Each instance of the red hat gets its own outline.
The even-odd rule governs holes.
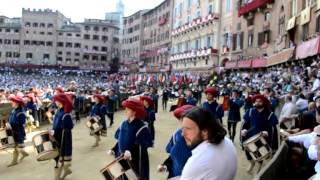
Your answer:
[[[22,97],[16,96],[12,96],[8,98],[10,99],[9,100],[14,102],[18,104],[23,107],[25,106],[25,102],[23,101]]]
[[[70,113],[72,110],[72,102],[70,98],[70,96],[69,98],[66,94],[62,93],[63,94],[60,94],[53,96],[53,100],[56,101],[58,101],[64,105],[64,112],[66,113]]]
[[[26,95],[26,97],[30,99],[33,103],[36,101],[34,94],[30,94],[32,93]]]
[[[265,95],[263,95],[259,94],[255,95],[252,99],[253,104],[257,99],[261,99],[262,100],[265,107],[269,107],[270,106],[270,102],[267,97],[263,96]]]
[[[209,94],[208,93],[213,95],[215,97],[219,96],[218,95],[218,91],[213,87],[209,87],[205,90],[205,94]]]
[[[190,105],[185,105],[180,107],[176,109],[175,109],[173,113],[176,118],[179,119],[183,116],[183,115],[194,107],[196,106]]]
[[[64,93],[64,91],[62,87],[57,87],[55,90],[59,93]]]
[[[128,108],[134,111],[135,113],[136,111],[136,117],[139,118],[144,119],[146,116],[146,112],[144,108],[144,105],[141,103],[142,102],[136,99],[128,99],[124,101],[123,100],[122,105],[123,107]]]
[[[141,96],[140,99],[140,101],[147,101],[150,107],[153,107],[154,105],[154,103],[152,99],[150,98],[152,97],[146,96]]]
[[[103,103],[105,102],[105,97],[99,94],[95,94],[94,97],[95,98],[99,99],[100,102]]]

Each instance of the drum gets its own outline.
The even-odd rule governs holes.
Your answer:
[[[2,149],[11,148],[15,146],[15,142],[13,136],[13,132],[11,130],[7,130],[3,128],[1,128],[0,131],[0,149]]]
[[[243,146],[249,153],[253,160],[257,161],[261,161],[267,158],[268,158],[271,153],[272,152],[270,147],[265,139],[262,134],[263,133],[259,133],[244,141]]]
[[[102,126],[99,120],[100,118],[97,116],[91,117],[91,116],[86,119],[88,119],[86,123],[86,125],[90,130],[90,134],[93,135],[95,133],[99,132],[102,128]]]
[[[129,161],[124,159],[125,158],[120,158],[115,160],[109,164],[104,168],[99,171],[102,173],[106,180],[138,180],[138,176],[136,174],[133,170],[131,166]]]
[[[59,152],[56,141],[55,141],[54,137],[49,134],[49,132],[41,132],[33,137],[32,141],[34,146],[37,151],[37,160],[39,161],[43,161],[52,159],[56,158],[59,154]]]

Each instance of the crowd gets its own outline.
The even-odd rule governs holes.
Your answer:
[[[47,99],[51,102],[48,111],[55,109],[53,119],[53,135],[57,140],[59,145],[64,151],[60,156],[63,163],[59,165],[58,157],[55,172],[57,179],[61,177],[71,174],[71,163],[72,149],[69,145],[72,141],[72,135],[73,120],[80,120],[80,114],[85,114],[95,119],[102,126],[91,134],[95,139],[93,147],[99,146],[102,136],[106,135],[108,126],[105,120],[110,119],[110,126],[113,122],[113,115],[118,108],[123,107],[127,118],[118,128],[115,134],[117,142],[115,146],[109,150],[108,154],[128,160],[132,163],[132,168],[141,179],[149,179],[149,161],[147,148],[153,148],[157,128],[154,124],[159,109],[158,105],[161,98],[163,111],[169,110],[167,105],[181,124],[169,141],[166,150],[169,156],[158,168],[159,172],[168,171],[168,178],[193,179],[235,179],[237,164],[237,157],[234,142],[236,135],[239,134],[240,142],[249,163],[248,172],[251,173],[256,165],[259,172],[264,162],[268,162],[278,149],[280,144],[285,143],[290,147],[289,152],[287,166],[283,173],[283,178],[298,179],[307,179],[316,174],[315,179],[320,178],[320,171],[318,162],[318,155],[320,131],[320,64],[316,61],[309,65],[299,64],[292,64],[287,67],[278,67],[253,72],[243,71],[226,72],[222,74],[205,75],[193,74],[153,75],[124,75],[118,74],[108,75],[85,72],[42,70],[31,72],[18,71],[10,69],[1,69],[0,82],[0,102],[10,101],[14,102],[15,114],[10,114],[8,127],[13,129],[18,128],[20,133],[16,141],[17,145],[11,166],[17,164],[17,155],[20,151],[24,159],[27,155],[23,149],[23,132],[21,123],[17,127],[15,119],[17,113],[26,111],[32,114],[36,121],[40,119],[35,112],[39,111],[37,103]],[[62,132],[67,132],[64,143],[61,136]],[[26,98],[28,102],[24,107],[22,97]],[[239,121],[241,124],[240,132],[236,132]],[[205,96],[205,102],[201,102],[203,92]],[[227,120],[227,131],[223,126]],[[71,114],[66,119],[65,114]],[[88,102],[84,101],[89,98]]]

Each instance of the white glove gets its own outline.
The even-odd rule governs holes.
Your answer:
[[[124,153],[124,158],[130,160],[132,159],[130,151],[126,150]]]
[[[115,154],[116,153],[112,150],[108,150],[107,154],[111,156],[114,156]]]
[[[241,132],[241,136],[246,136],[247,134],[247,130],[245,129],[244,128]]]
[[[268,132],[266,131],[262,131],[262,135],[265,137],[268,137]]]
[[[12,128],[10,124],[8,123],[6,123],[6,129],[11,130]]]
[[[54,130],[49,130],[50,135],[53,136],[54,136]]]
[[[159,172],[163,172],[167,171],[167,166],[165,165],[160,164],[162,165],[158,165],[157,170]]]

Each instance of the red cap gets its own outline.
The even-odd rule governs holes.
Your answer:
[[[123,107],[128,108],[135,112],[136,112],[136,117],[142,119],[144,119],[146,116],[146,112],[144,108],[144,106],[141,102],[141,101],[134,99],[128,99],[124,101],[123,100],[122,105]]]
[[[140,99],[140,101],[147,101],[150,107],[153,107],[154,105],[154,103],[152,99],[150,98],[152,97],[146,96],[141,96]]]
[[[190,105],[185,105],[180,107],[176,109],[175,109],[173,113],[176,118],[179,119],[183,116],[183,115],[194,107],[196,106]]]
[[[8,98],[10,99],[9,100],[14,102],[18,104],[23,107],[25,106],[25,102],[23,101],[22,97],[16,96],[12,96]]]
[[[30,94],[32,93],[28,94],[27,95],[26,97],[30,99],[33,103],[36,102],[36,98],[35,98],[34,94]]]
[[[259,95],[255,95],[252,99],[253,104],[257,99],[261,99],[262,100],[265,107],[269,107],[270,106],[270,102],[267,97],[263,96],[265,95],[257,94]]]
[[[64,91],[62,87],[57,87],[55,90],[59,93],[64,93]]]
[[[72,102],[70,98],[70,96],[69,98],[66,94],[62,93],[63,94],[60,94],[53,96],[53,100],[56,101],[58,101],[64,105],[64,112],[66,113],[70,113],[72,110]]]
[[[205,94],[209,94],[208,93],[213,95],[215,97],[219,96],[218,95],[218,91],[213,87],[209,87],[205,90]]]
[[[96,94],[95,93],[94,98],[98,98],[101,103],[104,103],[105,101],[105,97],[99,94]]]

